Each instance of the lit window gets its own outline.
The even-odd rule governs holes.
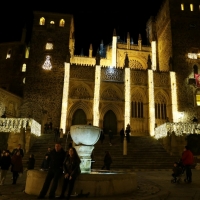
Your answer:
[[[12,58],[11,57],[12,50],[10,48],[7,53],[6,59]]]
[[[22,72],[26,72],[26,64],[24,63],[22,67]]]
[[[53,48],[53,43],[46,43],[46,50],[52,50]]]
[[[65,20],[63,19],[61,19],[59,25],[60,27],[64,27],[65,24]]]
[[[26,78],[23,78],[23,84],[25,84]]]
[[[52,69],[51,58],[48,54],[46,57],[46,59],[42,67],[43,69],[47,70],[51,70]]]
[[[39,25],[45,25],[45,18],[43,17],[41,18],[40,19]]]
[[[54,21],[50,21],[50,24],[55,24],[55,22]]]
[[[181,9],[183,12],[184,8],[184,4],[181,4]]]
[[[190,11],[194,11],[194,9],[193,4],[190,4]]]

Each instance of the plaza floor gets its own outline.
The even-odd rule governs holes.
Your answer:
[[[200,170],[193,169],[193,180],[191,184],[184,183],[184,181],[178,184],[171,184],[171,170],[146,170],[144,171],[136,170],[138,187],[136,191],[130,194],[108,197],[96,197],[94,198],[88,197],[89,200],[115,200],[113,199],[120,200],[180,200],[200,200]],[[12,185],[11,172],[9,172],[4,186],[0,186],[0,200],[21,200],[36,199],[37,197],[33,195],[29,195],[24,193],[26,178],[26,172],[19,178],[16,185]],[[86,198],[77,198],[82,200],[86,199]],[[77,199],[76,197],[72,198],[70,199]]]

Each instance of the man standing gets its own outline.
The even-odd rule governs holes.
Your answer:
[[[185,168],[186,172],[186,177],[185,181],[189,183],[193,182],[192,181],[192,173],[191,168],[194,162],[193,155],[191,151],[190,151],[188,146],[185,146],[184,151],[182,155],[182,162]]]
[[[55,148],[50,152],[49,157],[49,169],[42,189],[40,192],[40,196],[39,194],[38,199],[44,199],[47,192],[51,183],[52,182],[52,183],[49,194],[49,199],[53,199],[55,198],[55,194],[58,184],[58,182],[63,172],[63,164],[65,157],[66,153],[65,152],[62,148],[60,143],[56,141]],[[51,181],[53,180],[53,182]]]
[[[123,142],[124,138],[124,128],[122,128],[120,132],[121,144]]]

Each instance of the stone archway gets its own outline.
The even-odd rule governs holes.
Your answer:
[[[111,110],[109,110],[109,112],[108,110],[104,116],[103,125],[103,127],[105,134],[109,134],[108,133],[110,129],[115,136],[117,133],[117,119],[115,113]]]
[[[87,124],[87,118],[85,112],[81,109],[77,109],[74,113],[72,119],[72,125],[76,125]]]

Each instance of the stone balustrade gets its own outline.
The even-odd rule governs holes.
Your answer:
[[[177,136],[181,136],[189,134],[200,134],[200,124],[194,123],[182,123],[184,122],[172,123],[168,122],[163,124],[158,127],[155,128],[155,133],[154,137],[157,139],[160,139],[166,137],[170,134],[174,133]]]
[[[37,135],[35,136],[40,136],[41,134],[41,125],[33,119],[29,118],[0,118],[0,132],[9,132],[20,133],[21,129],[26,129],[28,126],[30,129],[32,134]]]

